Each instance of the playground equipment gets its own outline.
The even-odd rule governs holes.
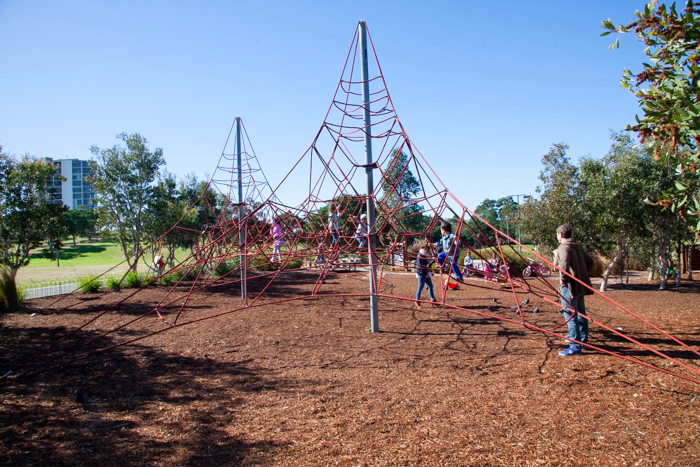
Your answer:
[[[370,37],[364,22],[359,22],[336,90],[325,118],[309,149],[294,163],[291,170],[274,189],[263,175],[240,117],[236,119],[208,187],[177,224],[162,235],[191,236],[194,240],[190,255],[157,278],[175,277],[173,284],[162,287],[162,295],[156,305],[139,316],[129,316],[98,336],[83,333],[87,325],[138,298],[139,288],[100,308],[86,323],[17,366],[15,374],[36,374],[180,327],[263,306],[306,299],[351,295],[343,292],[328,292],[326,279],[332,274],[350,281],[354,270],[368,278],[368,290],[371,331],[379,331],[379,299],[415,301],[413,297],[395,297],[383,271],[396,262],[397,251],[402,250],[401,263],[407,264],[406,245],[432,240],[429,235],[443,219],[456,219],[452,229],[457,238],[468,231],[477,245],[461,245],[472,252],[475,262],[495,258],[504,265],[528,252],[554,271],[554,264],[493,227],[461,203],[445,186],[406,133],[396,113]],[[526,329],[562,339],[564,322],[552,328],[541,328],[524,318],[522,295],[533,296],[557,309],[561,299],[557,286],[538,273],[526,280],[507,266],[492,274],[495,284],[468,280],[463,285],[450,280],[450,271],[436,270],[442,285],[439,301],[448,309],[456,309],[486,318],[522,325]],[[672,362],[683,371],[612,351],[590,343],[580,343],[587,349],[601,352],[700,384],[700,371],[695,367],[630,337],[590,313],[587,318],[591,324],[650,352],[664,362]],[[453,304],[462,287],[476,286],[506,288],[518,315],[506,316]],[[241,289],[240,298],[227,311],[209,314],[194,310],[190,303],[208,289],[233,286]],[[643,322],[653,333],[700,358],[699,352],[605,296],[600,295],[610,305]],[[281,298],[272,294],[284,274],[303,274],[308,282],[299,281],[299,295]],[[308,186],[308,196],[297,204],[285,204],[276,195],[285,183]],[[269,234],[271,218],[279,219],[286,245],[281,264],[272,261],[274,238]],[[368,240],[360,251],[354,236],[361,214],[367,214]],[[402,176],[410,171],[416,178],[420,187],[408,192],[401,187]],[[206,221],[204,231],[190,228],[185,219],[192,212]],[[44,311],[52,314],[70,306],[62,297]],[[210,192],[217,191],[226,201],[220,206]],[[98,343],[108,336],[115,343],[105,348]],[[339,214],[329,222],[329,208],[332,204]],[[226,152],[231,134],[235,134],[232,152]],[[362,260],[343,263],[348,256]]]

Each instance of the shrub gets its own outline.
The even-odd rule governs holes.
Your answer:
[[[89,294],[98,292],[102,285],[102,280],[97,276],[86,275],[79,278],[79,284],[78,288],[81,292]]]
[[[250,269],[254,269],[263,270],[268,269],[271,265],[269,264],[270,262],[267,258],[261,255],[254,258],[250,264]]]
[[[182,270],[171,270],[168,275],[169,279],[173,281],[177,281],[181,279],[185,276],[185,272]]]
[[[202,266],[197,266],[199,267],[194,267],[189,270],[182,275],[182,276],[185,280],[192,281],[196,280],[200,273],[203,269]]]
[[[105,284],[108,289],[116,291],[119,290],[120,286],[120,279],[116,277],[108,277]]]
[[[27,295],[26,291],[26,287],[20,286],[17,287],[17,292],[18,302],[19,306],[22,306],[26,299],[26,295]]]
[[[126,275],[125,280],[126,283],[128,287],[139,287],[143,281],[143,277],[135,271],[131,271]]]
[[[301,268],[303,264],[301,260],[296,259],[291,261],[290,261],[286,267],[292,269],[296,269]]]
[[[613,260],[599,254],[593,254],[592,257],[593,257],[594,265],[589,272],[589,275],[597,277],[603,276],[604,272]],[[618,275],[624,273],[624,261],[620,260],[615,266],[611,272],[611,275]]]
[[[165,275],[161,277],[161,283],[166,285],[176,281],[178,280],[178,276],[177,278],[174,274],[168,274],[170,275]]]
[[[229,262],[225,261],[222,261],[216,268],[214,272],[216,276],[220,276],[219,277],[227,275],[229,273],[234,270],[234,268]]]

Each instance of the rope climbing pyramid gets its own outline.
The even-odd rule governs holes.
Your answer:
[[[526,260],[525,251],[555,271],[578,281],[546,259],[498,230],[461,203],[443,183],[408,136],[397,115],[369,33],[362,21],[354,34],[331,105],[311,145],[274,189],[268,184],[240,119],[236,120],[208,187],[180,220],[165,235],[187,235],[194,239],[188,255],[168,270],[160,271],[140,288],[103,293],[86,323],[18,365],[15,374],[31,375],[57,368],[164,332],[257,307],[273,307],[281,303],[338,297],[370,297],[371,330],[379,330],[380,299],[411,306],[424,303],[515,324],[558,338],[565,338],[566,323],[545,327],[532,319],[537,313],[534,302],[558,309],[562,300],[557,281],[536,272],[527,277],[512,263]],[[648,359],[627,355],[586,341],[576,344],[700,384],[700,372],[696,367],[623,333],[619,328],[588,313],[588,322],[651,355]],[[428,260],[438,284],[435,301],[395,295],[388,271],[414,271],[419,254]],[[682,347],[686,353],[700,357],[696,350],[596,291],[606,305],[642,323],[666,342]],[[485,310],[467,307],[458,297],[465,288],[489,297],[499,294],[499,304]],[[286,204],[275,194],[287,184],[308,186],[308,196],[296,204]],[[209,312],[205,296],[214,290],[236,291],[224,311]],[[435,242],[434,232],[447,222],[455,240],[469,234],[473,245],[454,240],[445,246]],[[61,313],[77,305],[75,293],[51,303],[44,313]],[[87,333],[88,326],[100,320],[110,320],[110,329],[99,334]],[[475,265],[463,269],[452,265],[460,259],[460,250],[471,254]],[[205,219],[203,231],[189,227],[187,220],[195,215]],[[145,305],[138,298],[146,290],[158,299]],[[369,287],[361,295],[349,282],[362,281]],[[122,313],[138,301],[140,313]],[[671,362],[683,371],[671,370],[664,362]],[[233,150],[228,144],[234,129]]]

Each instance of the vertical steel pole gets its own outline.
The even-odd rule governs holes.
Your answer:
[[[375,230],[375,208],[373,196],[374,189],[372,164],[373,162],[371,133],[368,55],[366,25],[365,21],[360,21],[359,25],[360,31],[360,46],[362,55],[361,70],[363,84],[362,91],[362,96],[364,116],[364,135],[366,158],[367,204],[368,226],[369,271],[371,326],[371,332],[379,332],[378,319],[377,273],[377,264]]]
[[[242,172],[241,127],[241,122],[240,117],[236,117],[236,143],[238,186],[239,218],[239,230],[240,264],[241,290],[241,295],[243,299],[246,299],[246,266],[245,241],[246,237],[245,226],[243,223],[244,213],[242,181]]]

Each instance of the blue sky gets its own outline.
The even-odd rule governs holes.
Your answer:
[[[311,144],[330,105],[358,20],[366,20],[396,111],[409,136],[449,188],[472,210],[484,199],[522,193],[535,194],[541,158],[555,142],[566,142],[573,161],[584,155],[603,157],[610,145],[608,129],[621,130],[638,112],[637,101],[618,84],[624,68],[639,70],[644,59],[643,49],[634,36],[623,37],[621,49],[609,51],[614,36],[599,37],[601,19],[628,24],[645,2],[628,0],[572,2],[372,1],[335,2],[217,1],[80,1],[0,0],[0,142],[6,152],[57,158],[90,158],[89,146],[111,147],[121,131],[142,133],[153,148],[162,146],[169,170],[181,176],[193,171],[200,178],[214,171],[234,117],[241,116],[268,179],[275,185]],[[279,194],[290,205],[301,201],[306,195],[302,186]]]

